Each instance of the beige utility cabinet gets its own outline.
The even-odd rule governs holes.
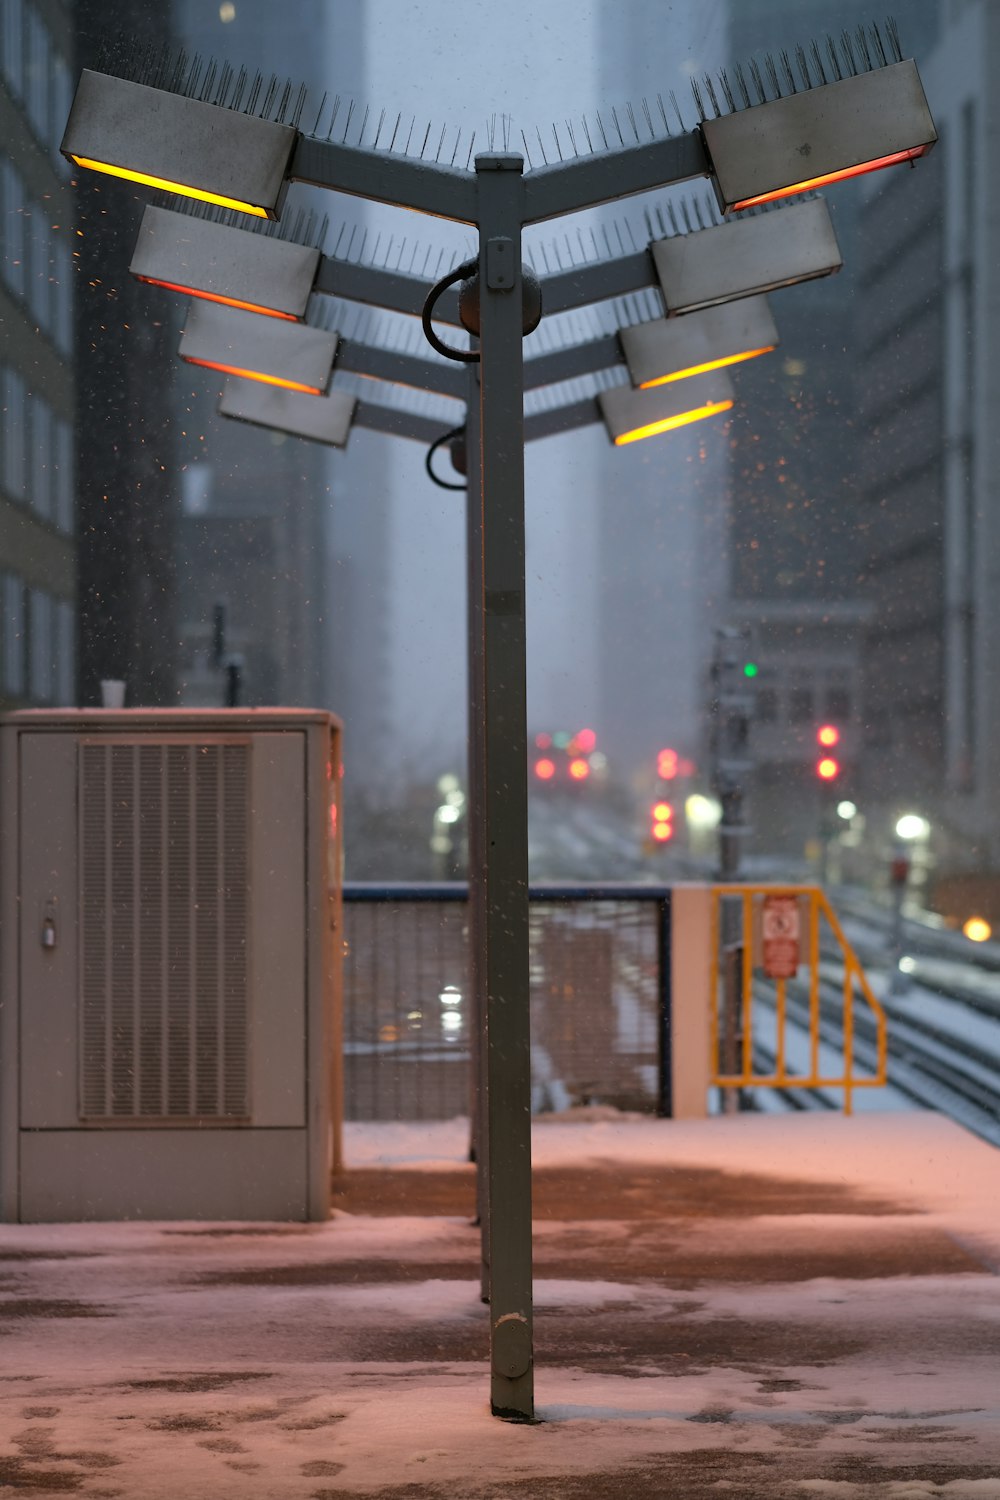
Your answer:
[[[340,725],[329,713],[298,710],[140,710],[23,711],[0,717],[0,1219],[26,1222],[119,1219],[317,1220],[329,1214],[331,1173],[340,1151]]]

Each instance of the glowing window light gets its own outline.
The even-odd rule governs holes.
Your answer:
[[[264,208],[242,200],[217,194],[163,178],[145,174],[124,167],[78,155],[72,154],[70,158],[78,166],[168,192],[264,218],[270,217]]]
[[[734,403],[732,399],[710,404],[694,410],[637,427],[614,438],[615,445],[620,446],[650,437],[691,424],[731,409]]]
[[[756,349],[734,354],[658,377],[641,383],[638,389],[648,389],[719,369],[754,358],[773,351],[776,345],[769,345]]]
[[[793,184],[789,186],[746,198],[732,205],[734,212],[781,199],[785,197],[816,190],[834,183],[887,168],[894,165],[916,160],[925,154],[930,146],[923,145],[900,151]]]
[[[990,923],[980,916],[973,916],[966,920],[962,929],[964,935],[970,940],[977,943],[987,941],[991,937],[992,931]]]
[[[578,757],[570,761],[569,768],[569,774],[573,779],[578,781],[586,779],[590,774],[590,766],[587,760]]]

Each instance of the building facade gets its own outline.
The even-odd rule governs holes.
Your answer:
[[[1000,53],[1000,17],[989,3],[955,0],[945,7],[941,41],[920,68],[941,139],[930,157],[902,184],[872,180],[862,219],[862,284],[858,313],[867,340],[863,401],[865,481],[860,490],[870,551],[864,586],[875,611],[866,652],[866,778],[870,796],[887,827],[899,811],[916,810],[928,818],[938,873],[995,872],[1000,866],[1000,699],[994,667],[1000,642],[995,596],[1000,557],[997,492],[1000,487],[1000,438],[993,415],[994,345],[1000,334],[996,280],[1000,253],[987,184],[993,143],[1000,123],[992,81]]]
[[[73,205],[68,170],[58,151],[70,99],[73,37],[70,9],[59,0],[5,0],[0,10],[0,587],[0,707],[73,703],[75,695],[75,620],[77,568],[73,435],[76,394],[73,361]]]

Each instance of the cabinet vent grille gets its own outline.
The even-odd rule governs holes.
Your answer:
[[[140,743],[103,741],[79,746],[81,994],[80,1114],[86,1120],[235,1121],[249,1117],[248,1079],[249,743]]]

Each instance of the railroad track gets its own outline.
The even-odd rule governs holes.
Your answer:
[[[906,1012],[904,1001],[883,1001],[890,1024],[888,1083],[896,1092],[915,1104],[940,1111],[994,1144],[1000,1144],[1000,1027],[997,1033],[997,1052],[976,1044],[937,1023]],[[842,1045],[841,985],[829,977],[821,977],[820,1044],[839,1052]],[[809,1056],[809,1013],[807,998],[790,985],[785,1006],[789,1031],[786,1049],[791,1060],[797,1054]],[[877,1067],[876,1022],[858,1005],[854,1017],[854,1058],[861,1069],[872,1075]],[[841,1091],[792,1087],[779,1091],[791,1108],[839,1108]],[[754,1040],[755,1065],[771,1072],[775,1066],[774,1054],[765,1043]],[[754,996],[754,1007],[774,1015],[773,1000],[762,990]]]

